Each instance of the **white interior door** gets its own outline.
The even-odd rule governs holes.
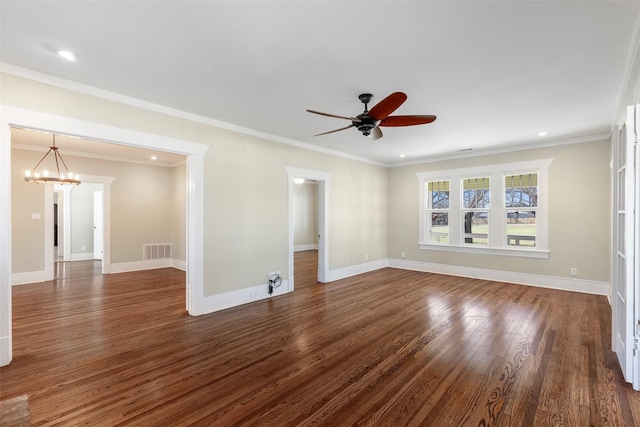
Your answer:
[[[94,246],[94,253],[93,258],[97,260],[103,260],[103,204],[102,191],[94,191],[94,230],[93,234]]]
[[[636,389],[640,386],[637,382],[639,368],[635,340],[638,327],[637,307],[635,296],[640,294],[634,291],[638,283],[634,280],[637,263],[635,255],[636,243],[638,232],[635,228],[635,219],[634,210],[636,202],[635,185],[636,173],[634,148],[636,139],[636,122],[634,106],[629,106],[625,122],[618,127],[618,131],[614,140],[613,152],[614,180],[614,191],[613,198],[615,210],[614,214],[613,245],[614,252],[612,282],[612,329],[613,349],[616,354],[626,381],[633,382]]]

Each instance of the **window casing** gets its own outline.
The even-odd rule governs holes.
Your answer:
[[[506,255],[539,258],[548,258],[548,169],[553,159],[538,160],[481,167],[419,173],[420,191],[420,228],[419,245],[420,249]]]

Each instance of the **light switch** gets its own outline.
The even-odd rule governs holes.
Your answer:
[[[39,213],[32,213],[31,215],[31,219],[34,220],[41,220],[41,214]]]

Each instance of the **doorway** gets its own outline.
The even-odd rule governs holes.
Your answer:
[[[104,266],[103,248],[105,243],[104,228],[104,184],[89,182],[84,178],[81,186],[54,184],[53,230],[54,234],[54,279],[62,279],[66,271],[70,271],[70,263],[90,261],[99,268],[100,273],[109,269]],[[106,236],[108,247],[110,242],[110,236]],[[57,264],[66,263],[64,268]],[[50,244],[46,240],[45,245]]]
[[[634,390],[640,390],[640,356],[636,348],[640,335],[638,329],[640,322],[640,310],[637,300],[640,293],[640,267],[637,260],[640,253],[640,200],[637,189],[640,184],[640,150],[635,141],[640,129],[640,104],[628,107],[625,120],[618,125],[617,131],[613,137],[613,188],[612,255],[612,348],[616,355],[626,381],[632,383]]]
[[[295,277],[294,273],[295,233],[295,218],[294,211],[296,188],[296,184],[294,179],[302,179],[314,182],[317,189],[317,195],[315,201],[316,205],[315,210],[317,217],[317,282],[324,283],[328,282],[328,271],[329,245],[328,241],[329,229],[328,213],[329,209],[329,182],[331,175],[327,173],[289,167],[285,167],[288,178],[288,213],[289,235],[289,292],[294,290]]]
[[[204,314],[204,237],[201,231],[204,227],[204,156],[210,146],[204,144],[106,125],[9,106],[3,106],[3,121],[0,125],[0,189],[0,266],[0,367],[10,363],[12,356],[11,282],[12,269],[10,263],[11,255],[11,129],[16,128],[45,130],[49,132],[80,136],[86,139],[131,147],[161,150],[187,156],[187,187],[186,206],[187,250],[186,301],[187,311],[192,315]],[[53,197],[45,198],[45,211],[53,211]],[[104,203],[103,208],[106,215],[109,211],[105,185]],[[104,262],[109,255],[106,239],[104,245]],[[108,223],[106,216],[104,234],[109,236]],[[53,253],[48,257],[53,265]],[[53,243],[53,235],[49,239]]]
[[[318,181],[296,177],[294,178],[293,211],[294,237],[294,274],[305,283],[312,283],[316,282],[317,272],[319,215],[318,208]],[[295,270],[302,264],[306,266],[313,264],[315,268],[304,268],[305,276],[313,269],[314,277],[300,277],[300,272]],[[301,283],[300,279],[297,283]]]

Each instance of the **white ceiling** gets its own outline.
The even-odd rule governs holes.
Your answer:
[[[625,79],[640,11],[639,1],[351,1],[119,1],[1,1],[0,59],[5,72],[28,75],[31,70],[250,130],[279,139],[309,144],[390,165],[451,155],[467,149],[488,150],[608,136]],[[307,108],[349,117],[362,113],[363,106],[356,96],[366,91],[375,94],[370,107],[394,91],[404,91],[409,98],[394,114],[436,114],[438,118],[433,124],[401,128],[383,128],[384,138],[373,142],[353,129],[317,137],[312,135],[348,125],[347,121],[306,113]],[[75,52],[78,61],[68,62],[54,53],[60,48]]]

